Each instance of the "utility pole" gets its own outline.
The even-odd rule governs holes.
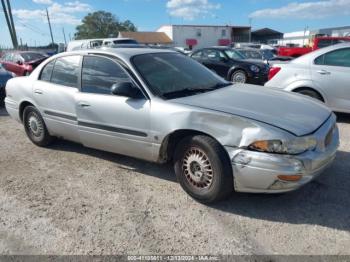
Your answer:
[[[52,43],[52,45],[54,45],[54,41],[52,31],[50,20],[48,10],[46,7],[46,13],[49,26],[50,32]]]
[[[8,9],[6,7],[4,0],[1,0],[2,5],[5,16],[6,21],[7,23],[11,38],[13,46],[16,50],[18,47],[17,38],[14,34],[16,33],[15,29],[13,27],[13,23],[12,25],[9,16]],[[12,13],[11,16],[12,18]]]
[[[66,37],[64,27],[62,27],[62,30],[64,38],[65,45],[67,45]]]
[[[13,35],[16,45],[17,47],[18,45],[18,43],[17,36],[14,23],[12,13],[11,4],[10,6],[10,2],[11,1],[7,0],[7,5],[10,21],[10,22],[12,26]]]

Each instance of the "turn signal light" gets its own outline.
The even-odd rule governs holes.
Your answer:
[[[272,67],[269,69],[268,80],[271,80],[281,69],[281,67]]]
[[[302,175],[278,175],[278,178],[281,180],[290,182],[294,182],[299,181],[302,177]]]

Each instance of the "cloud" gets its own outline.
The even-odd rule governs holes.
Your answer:
[[[211,3],[207,0],[169,0],[166,5],[168,13],[172,16],[182,18],[186,20],[192,20],[198,17],[203,17],[208,15],[212,15],[213,11],[218,9],[221,7],[220,4],[213,4]]]
[[[52,0],[33,0],[34,3],[40,4],[44,4],[48,5],[52,4]]]
[[[308,2],[300,3],[294,2],[282,7],[278,8],[271,8],[258,10],[250,14],[250,18],[278,18],[311,19],[319,19],[327,17],[342,15],[350,15],[350,0],[325,0],[327,1]]]
[[[56,24],[64,24],[77,25],[81,23],[81,19],[75,16],[80,13],[91,12],[92,8],[89,4],[83,3],[79,1],[75,1],[73,2],[67,2],[63,4],[55,3],[57,2],[52,2],[48,8],[51,23]],[[33,20],[40,21],[45,23],[47,22],[46,11],[41,9],[30,10],[28,9],[13,9],[13,14],[17,17],[22,20]],[[48,1],[46,0],[32,0],[35,1]]]

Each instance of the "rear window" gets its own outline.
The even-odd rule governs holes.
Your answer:
[[[80,56],[68,56],[66,57],[61,57],[56,60],[52,74],[51,81],[53,83],[69,87],[77,87],[78,81],[80,59]]]
[[[138,44],[138,42],[134,40],[130,39],[126,39],[122,40],[114,40],[113,43],[116,44]]]

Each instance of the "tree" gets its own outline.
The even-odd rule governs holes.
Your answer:
[[[120,31],[137,31],[136,26],[129,20],[124,21],[120,22],[112,13],[103,11],[95,11],[97,12],[90,13],[82,19],[82,24],[76,27],[75,39],[105,38],[112,37],[117,37]]]

